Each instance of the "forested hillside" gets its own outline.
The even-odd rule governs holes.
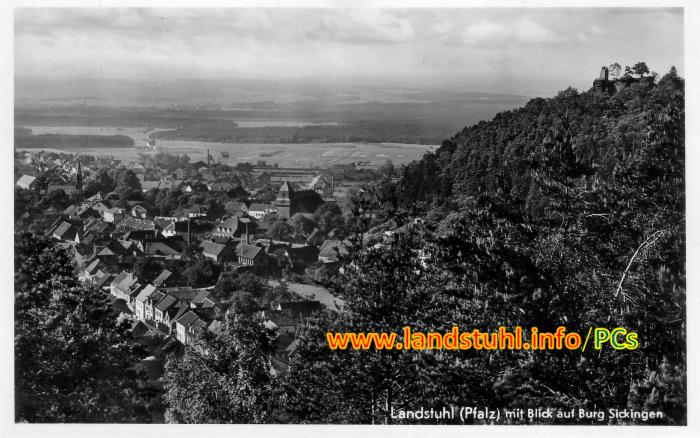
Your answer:
[[[520,109],[499,113],[493,120],[468,127],[444,142],[436,152],[427,154],[421,161],[407,166],[404,177],[397,189],[398,198],[403,205],[460,195],[495,194],[510,194],[530,206],[538,197],[537,175],[556,173],[554,179],[579,178],[582,183],[600,181],[611,183],[618,181],[634,165],[655,166],[654,161],[667,161],[666,166],[674,166],[683,173],[684,82],[673,69],[655,85],[648,81],[634,82],[613,95],[594,89],[582,93],[570,88],[550,99],[536,98]]]
[[[656,83],[633,83],[613,95],[594,90],[582,93],[568,88],[553,99],[534,99],[522,109],[499,114],[494,120],[466,128],[422,160],[407,167],[395,193],[400,207],[423,217],[426,224],[409,229],[405,241],[368,253],[357,264],[361,274],[351,273],[338,289],[348,302],[349,314],[323,318],[309,328],[288,380],[303,391],[289,392],[286,407],[296,421],[390,422],[390,410],[414,406],[471,405],[510,408],[535,406],[594,409],[659,409],[666,414],[661,424],[686,424],[684,116],[684,81],[672,71]],[[329,352],[320,336],[326,329],[393,330],[402,325],[443,332],[453,326],[494,330],[497,326],[553,328],[559,325],[584,334],[592,327],[624,327],[639,333],[640,345],[635,351],[537,352],[474,352],[423,354],[408,352]],[[412,248],[422,247],[433,256],[427,268],[409,262]],[[303,400],[321,388],[328,411],[319,412]],[[333,412],[351,412],[336,419]],[[635,421],[608,420],[611,424]],[[595,425],[595,420],[578,420]]]
[[[262,342],[245,335],[247,321],[229,317],[227,342],[203,340],[215,358],[234,357],[231,368],[216,366],[202,381],[224,382],[215,393],[237,394],[216,405],[218,409],[194,420],[187,414],[212,401],[207,394],[183,393],[177,383],[191,374],[187,368],[170,370],[169,415],[179,421],[314,423],[379,423],[408,422],[395,417],[396,411],[449,406],[600,411],[616,410],[661,411],[664,417],[648,421],[626,417],[500,420],[507,423],[564,424],[686,424],[685,196],[684,191],[684,82],[672,71],[658,82],[632,83],[612,96],[593,90],[580,94],[570,88],[552,99],[535,99],[523,108],[466,129],[444,143],[439,151],[408,167],[397,189],[398,211],[388,201],[376,209],[380,217],[401,217],[401,209],[423,219],[398,228],[390,240],[355,253],[333,289],[346,302],[343,313],[329,310],[307,321],[296,334],[299,344],[287,374],[274,379],[274,386],[258,364],[245,358],[267,356]],[[535,350],[424,351],[408,350],[329,350],[324,334],[328,332],[400,332],[405,325],[418,332],[480,329],[494,333],[500,327],[553,331],[560,326],[583,335],[595,328],[621,328],[638,333],[637,349]],[[423,419],[421,423],[461,423],[460,419]],[[194,348],[185,353],[193,363],[201,359]],[[416,256],[418,248],[430,256],[424,264]],[[491,423],[484,417],[466,423]],[[253,398],[259,411],[249,411]]]

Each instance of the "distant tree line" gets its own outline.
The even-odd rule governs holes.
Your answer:
[[[387,142],[421,144],[436,144],[444,137],[445,127],[439,124],[431,125],[407,121],[403,122],[382,121],[368,122],[353,122],[337,125],[312,125],[300,127],[280,126],[258,127],[239,127],[234,123],[224,123],[190,124],[175,129],[153,132],[150,137],[157,139],[197,141],[231,143],[300,143],[365,142],[376,143]]]
[[[15,136],[15,148],[61,148],[74,147],[85,148],[118,148],[135,146],[132,138],[124,135],[80,135],[58,134],[50,134],[28,135],[23,134]]]

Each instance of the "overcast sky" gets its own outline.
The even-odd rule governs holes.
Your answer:
[[[510,91],[543,92],[560,89],[562,85],[589,86],[602,65],[616,61],[623,65],[643,60],[654,70],[664,74],[672,64],[683,74],[683,13],[681,9],[567,9],[17,9],[15,15],[15,74],[24,76],[138,78],[168,77],[177,78],[242,78],[277,79],[295,77],[360,79],[403,82],[407,80],[443,86],[470,84],[485,91]]]

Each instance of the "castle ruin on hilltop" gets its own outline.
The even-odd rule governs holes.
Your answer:
[[[610,94],[614,94],[633,83],[643,83],[649,85],[653,85],[654,81],[654,76],[647,76],[635,77],[628,75],[623,76],[619,78],[611,79],[609,77],[609,67],[603,66],[600,73],[599,78],[593,81],[593,89]]]

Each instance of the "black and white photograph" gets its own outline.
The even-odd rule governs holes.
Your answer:
[[[7,139],[6,199],[13,204],[11,256],[6,257],[7,358],[4,389],[8,436],[43,435],[93,425],[91,436],[114,433],[112,426],[156,424],[185,434],[182,424],[230,425],[215,436],[271,435],[269,425],[286,425],[273,433],[309,434],[348,435],[434,436],[440,434],[587,434],[689,436],[694,425],[691,380],[698,339],[689,328],[698,298],[686,298],[686,254],[696,253],[698,237],[686,239],[686,198],[694,198],[687,181],[697,169],[686,168],[686,125],[697,130],[698,120],[686,120],[686,77],[698,99],[690,65],[698,9],[689,2],[532,5],[517,1],[495,5],[366,3],[280,4],[117,4],[85,1],[57,4],[18,2],[8,7]],[[130,435],[157,434],[159,429],[126,429]]]

